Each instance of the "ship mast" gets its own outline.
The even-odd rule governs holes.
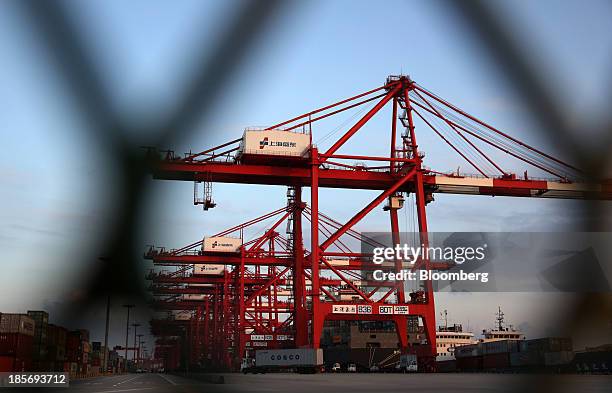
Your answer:
[[[446,308],[442,314],[444,319],[444,321],[445,325],[444,325],[446,330],[447,328],[448,330],[448,313]]]
[[[496,319],[497,325],[499,331],[503,331],[505,330],[504,325],[504,315],[505,315],[502,311],[500,306],[498,306],[498,311]]]

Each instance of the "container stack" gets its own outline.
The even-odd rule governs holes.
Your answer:
[[[472,344],[463,346],[455,347],[456,367],[457,371],[475,371],[482,370],[482,366],[483,362],[482,358],[481,343],[476,344]]]
[[[71,363],[69,366],[65,365],[64,369],[69,369],[71,373],[76,370],[75,374],[84,374],[88,372],[88,366],[90,349],[89,342],[89,331],[82,329],[69,332],[67,336],[66,347],[66,355],[67,363]]]
[[[35,324],[33,319],[23,314],[0,314],[0,371],[24,371],[32,369],[32,353],[34,345]]]
[[[520,343],[519,351],[511,356],[511,365],[516,368],[551,367],[556,367],[570,363],[573,359],[574,355],[572,345],[572,340],[568,338],[547,337],[549,338],[544,338],[524,341]]]
[[[105,352],[108,360],[108,350],[103,346],[101,342],[91,342],[91,350],[90,363],[93,368],[98,368],[101,370],[103,369],[103,365]]]
[[[486,342],[458,347],[455,348],[456,365],[457,371],[484,371],[501,372],[510,371],[514,372],[547,371],[561,372],[561,368],[572,362],[574,354],[572,347],[571,338],[548,337],[539,339],[527,340],[502,340]]]
[[[47,357],[47,330],[49,315],[46,311],[32,311],[28,310],[27,315],[32,318],[35,324],[32,356],[34,364],[34,369],[39,370],[46,370],[47,368],[44,363]]]
[[[482,355],[482,368],[488,370],[505,370],[510,368],[510,356],[518,351],[519,345],[519,341],[513,340],[501,340],[499,341],[495,341],[485,342],[481,344],[480,348]]]
[[[570,371],[585,374],[608,374],[612,373],[612,345],[604,345],[604,346],[593,348],[588,348],[581,352],[576,352],[572,364]]]
[[[49,323],[49,314],[44,311],[27,311],[27,314],[11,313],[0,313],[0,372],[22,372],[26,371],[55,372],[69,372],[72,379],[76,378],[97,376],[102,370],[103,353],[107,352],[109,361],[108,365],[110,371],[121,372],[123,359],[117,351],[109,351],[98,342],[90,344],[89,330],[81,330],[69,331],[63,327]]]
[[[64,371],[64,364],[66,357],[66,347],[67,329],[52,324],[48,324],[47,329],[47,360],[50,366],[49,370],[58,371]]]

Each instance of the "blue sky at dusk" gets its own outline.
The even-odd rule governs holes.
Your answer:
[[[202,120],[188,138],[165,147],[181,152],[198,151],[239,137],[246,126],[266,126],[383,84],[388,75],[404,73],[438,95],[516,137],[553,154],[558,154],[556,142],[546,139],[517,94],[521,86],[512,86],[442,1],[321,1],[306,1],[290,8],[270,26],[216,101],[212,115]],[[12,0],[0,3],[0,110],[2,122],[0,165],[0,246],[2,253],[0,312],[38,308],[70,296],[69,280],[76,281],[89,266],[74,265],[87,247],[95,247],[112,215],[111,206],[118,193],[113,188],[113,163],[90,134],[83,132],[84,123],[29,23]],[[194,48],[209,47],[233,14],[235,2],[168,1],[67,1],[106,84],[107,91],[125,121],[145,125],[166,116],[190,79]],[[599,86],[608,83],[611,5],[605,2],[551,1],[530,2],[522,0],[498,4],[507,22],[551,82],[577,132],[585,133],[607,115]],[[151,180],[148,199],[142,201],[142,243],[178,247],[286,204],[285,187],[214,184],[214,197],[219,207],[206,212],[192,204],[193,184]],[[576,223],[577,201],[437,195],[435,202],[427,206],[430,231],[564,231]],[[498,303],[517,326],[529,320],[529,334],[543,334],[548,330],[546,303],[537,304],[527,295],[467,295],[439,297],[438,308],[447,308],[455,322],[469,323],[475,331],[490,326]],[[388,154],[389,113],[385,110],[340,151],[365,155]],[[320,190],[320,209],[340,221],[347,220],[377,195],[369,191]],[[426,155],[426,165],[440,171],[475,172],[432,133],[417,124],[417,138]],[[388,228],[388,216],[379,208],[355,227],[364,231],[380,231]],[[504,166],[520,174],[527,168],[534,175],[543,175],[515,160],[500,158]],[[337,123],[313,127],[314,142],[331,131]],[[152,137],[142,132],[127,136],[138,145],[147,145]],[[400,223],[405,229],[411,215],[400,211]],[[333,137],[319,145],[324,148],[334,142]]]

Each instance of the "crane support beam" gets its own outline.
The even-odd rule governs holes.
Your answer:
[[[533,197],[575,199],[612,199],[612,182],[600,183],[573,183],[548,180],[469,177],[439,174],[423,174],[423,183],[427,190],[436,193],[520,197]],[[216,163],[190,163],[178,161],[160,161],[154,169],[155,179],[194,181],[200,173],[207,172],[212,182],[228,183],[275,185],[289,185],[310,186],[311,169],[307,167],[291,167],[267,165],[230,164]],[[318,172],[318,187],[330,188],[380,190],[388,190],[398,179],[399,175],[388,172],[329,168],[322,166]],[[406,192],[414,192],[415,181],[408,181],[397,191]]]

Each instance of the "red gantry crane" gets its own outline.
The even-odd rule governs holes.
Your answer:
[[[194,357],[190,360],[195,364],[211,355],[210,359],[229,368],[235,365],[227,355],[229,346],[242,357],[248,348],[273,348],[294,347],[295,322],[300,316],[294,307],[293,298],[311,284],[310,275],[306,274],[306,280],[297,286],[293,280],[295,252],[303,252],[304,269],[310,269],[309,252],[294,242],[301,232],[293,223],[297,212],[311,222],[310,210],[304,203],[296,204],[294,191],[290,190],[287,206],[209,237],[218,241],[238,232],[241,248],[217,250],[203,247],[207,240],[195,242],[176,250],[150,247],[144,256],[158,267],[177,266],[177,271],[151,271],[147,277],[153,283],[149,289],[158,297],[156,307],[166,310],[197,310],[189,319],[197,324],[184,331],[192,345]],[[384,305],[397,284],[391,282],[372,280],[371,273],[375,268],[388,273],[396,268],[392,263],[373,265],[364,253],[352,250],[339,238],[335,244],[342,250],[342,257],[328,260],[330,266],[322,265],[320,269],[328,271],[329,275],[319,280],[324,301],[352,300],[358,296],[355,288],[370,288],[370,298],[382,287],[387,290],[379,302]],[[273,219],[271,226],[263,235],[243,243],[243,231],[248,227]],[[331,234],[342,225],[320,212],[320,228],[325,235]],[[350,230],[348,236],[376,246],[385,245]],[[285,239],[275,230],[286,222],[289,238]],[[433,262],[432,267],[438,270],[449,268],[447,262]],[[219,337],[227,337],[226,341],[214,346],[209,345]],[[211,308],[211,304],[220,305],[221,309]],[[418,298],[419,293],[412,293],[411,297]],[[209,321],[220,322],[211,326]],[[171,325],[177,322],[167,321]]]
[[[205,209],[216,207],[210,191],[213,182],[289,186],[287,207],[261,217],[280,217],[263,236],[238,247],[238,253],[215,254],[205,249],[195,253],[191,251],[204,243],[199,241],[177,251],[149,250],[146,257],[158,264],[189,266],[219,264],[232,267],[220,277],[202,279],[192,275],[177,278],[156,276],[153,282],[166,285],[213,285],[202,291],[208,300],[205,319],[227,324],[231,321],[236,328],[221,329],[225,341],[218,345],[219,353],[232,353],[238,360],[254,341],[253,336],[272,336],[272,347],[280,345],[273,335],[289,336],[286,345],[319,348],[325,320],[373,320],[394,321],[402,351],[416,352],[425,368],[433,369],[436,355],[435,308],[431,282],[425,282],[419,294],[407,299],[404,284],[368,280],[369,256],[350,249],[345,240],[351,238],[373,244],[377,242],[362,236],[352,228],[385,200],[390,218],[390,230],[394,244],[400,243],[398,212],[403,206],[403,194],[414,194],[420,244],[428,246],[427,204],[433,201],[436,193],[547,198],[612,199],[612,183],[589,178],[577,168],[523,142],[469,114],[419,85],[406,76],[390,76],[382,86],[262,129],[247,129],[243,137],[204,151],[179,157],[172,151],[154,152],[153,175],[155,179],[194,181],[194,204],[203,204]],[[424,155],[416,142],[415,119],[442,141],[479,175],[438,172],[423,166]],[[340,154],[339,150],[387,105],[391,106],[389,155]],[[343,224],[319,211],[319,191],[321,187],[380,191],[379,195]],[[308,131],[313,123],[369,103],[375,104],[327,150],[320,152]],[[502,167],[493,157],[492,151],[511,157],[552,176],[548,180],[529,177],[526,170],[520,177]],[[427,344],[409,347],[407,327],[415,318],[420,320]],[[445,265],[421,257],[412,269],[445,269]],[[310,253],[303,246],[303,217],[307,219],[310,230]],[[281,239],[276,230],[284,219],[290,221],[289,239]],[[268,293],[290,287],[290,301],[283,302]],[[310,207],[302,201],[302,187],[310,187]],[[388,270],[400,272],[405,266],[396,260]],[[204,198],[197,197],[197,185],[204,182]],[[221,237],[244,228],[239,226],[217,235]],[[351,297],[340,296],[341,289],[349,290]],[[188,308],[199,308],[198,304],[184,304]],[[229,301],[235,309],[225,308]],[[277,243],[287,247],[274,248]]]

